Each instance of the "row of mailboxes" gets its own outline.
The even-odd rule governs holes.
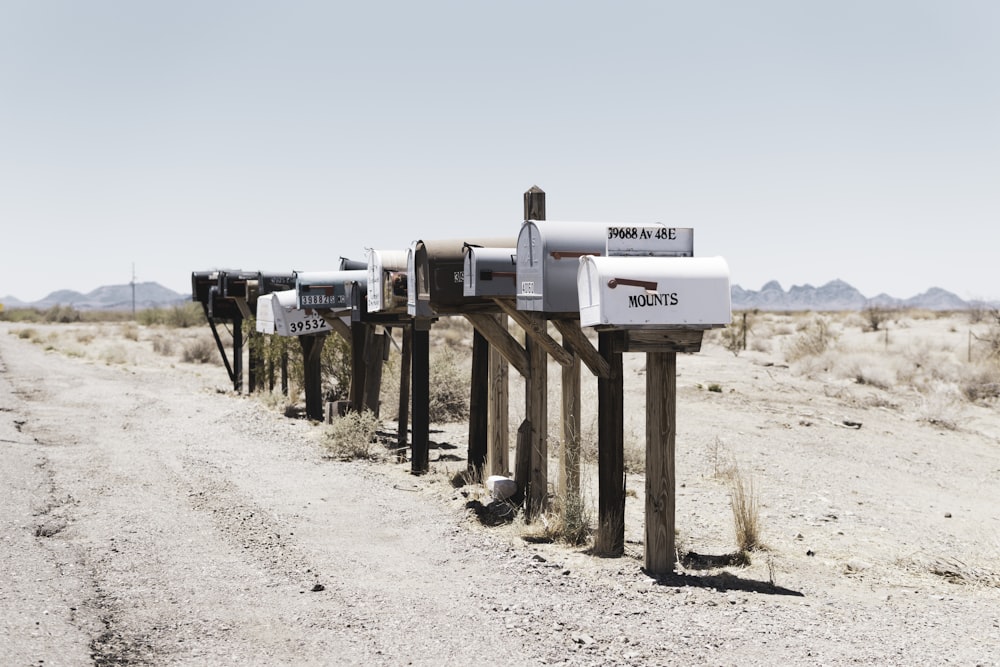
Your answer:
[[[668,327],[703,328],[728,324],[731,317],[728,267],[721,258],[693,258],[693,230],[660,224],[628,225],[586,222],[524,221],[517,238],[417,240],[408,251],[367,249],[365,262],[341,259],[341,271],[294,272],[295,309],[351,314],[355,321],[365,317],[426,319],[495,307],[493,299],[513,299],[518,310],[541,312],[550,317],[579,317],[583,326],[634,328]],[[194,298],[207,302],[215,317],[225,317],[233,308],[226,301],[246,296],[255,279],[260,281],[263,295],[263,274],[239,271],[217,271],[192,274]]]

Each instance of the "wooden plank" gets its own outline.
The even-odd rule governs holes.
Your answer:
[[[388,350],[387,334],[379,327],[369,327],[366,338],[365,361],[366,370],[365,387],[362,410],[371,411],[377,418],[380,414],[380,395],[385,357]]]
[[[498,321],[489,315],[481,313],[465,313],[465,317],[512,366],[525,378],[529,375],[528,357],[526,351],[510,334],[506,327],[501,327]]]
[[[670,352],[693,353],[700,351],[703,335],[703,330],[687,329],[675,330],[628,330],[615,332],[615,351],[620,352]]]
[[[569,347],[588,367],[595,376],[606,379],[610,378],[610,370],[606,361],[594,347],[579,325],[578,321],[572,320],[556,319],[551,321],[563,337],[563,345]]]
[[[564,367],[573,363],[572,354],[565,349],[548,334],[546,320],[537,314],[518,310],[514,302],[508,299],[494,299],[494,302],[524,330],[527,336],[538,342],[545,352],[552,356],[555,361]]]
[[[343,338],[348,344],[352,343],[351,327],[346,324],[341,318],[327,313],[323,313],[322,316],[324,320],[330,326],[331,330],[335,332]]]
[[[490,345],[489,358],[488,425],[487,448],[487,475],[509,475],[509,373],[508,364],[496,346]],[[507,317],[503,315],[489,316],[495,318],[501,330],[507,331]]]
[[[647,354],[646,373],[646,464],[644,565],[647,573],[655,575],[673,573],[675,562],[674,532],[675,528],[675,464],[676,404],[676,352],[653,352]]]
[[[624,552],[624,515],[625,493],[623,423],[624,415],[622,354],[613,350],[613,332],[599,332],[599,350],[609,365],[609,379],[598,378],[598,413],[599,417],[598,468],[598,523],[596,531],[594,549],[598,555],[609,557],[621,556]]]

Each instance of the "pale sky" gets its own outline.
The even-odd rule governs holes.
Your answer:
[[[422,1],[0,0],[0,293],[31,302],[64,287],[84,292],[137,277],[189,295],[191,271],[218,268],[279,271],[335,269],[340,255],[363,259],[364,248],[404,249],[415,239],[518,235],[524,190],[536,184],[547,192],[548,219],[631,223],[658,222],[694,228],[695,254],[725,256],[735,284],[755,290],[773,278],[785,286],[843,279],[870,297],[882,292],[905,299],[936,285],[965,298],[1000,299],[1000,3],[995,0],[775,0],[600,2],[589,0]]]

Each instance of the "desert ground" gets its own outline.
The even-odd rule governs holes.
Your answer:
[[[0,583],[0,664],[9,665],[683,665],[1000,664],[1000,370],[991,318],[903,312],[881,322],[875,331],[861,313],[751,314],[746,349],[733,351],[723,331],[709,332],[701,352],[677,357],[677,521],[679,562],[675,576],[655,578],[643,573],[644,355],[626,354],[626,554],[619,558],[595,558],[588,546],[536,539],[550,518],[485,527],[468,506],[490,500],[485,488],[451,483],[465,465],[468,426],[461,422],[432,424],[432,471],[419,477],[387,454],[353,461],[330,455],[329,427],[294,415],[295,396],[236,394],[222,365],[184,361],[184,351],[210,337],[208,326],[176,328],[130,323],[0,323],[0,473],[3,573]],[[729,482],[744,479],[758,505],[759,547],[746,565],[718,566],[717,558],[737,551]],[[558,480],[558,371],[550,376],[550,480]],[[588,377],[583,389],[585,454],[596,433],[596,390]],[[468,349],[467,329],[442,323],[435,348]],[[584,500],[597,507],[593,454],[585,457]],[[524,416],[515,377],[510,398],[512,427]],[[383,405],[383,432],[396,432],[390,396]]]

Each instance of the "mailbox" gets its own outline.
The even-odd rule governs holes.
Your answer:
[[[273,292],[294,289],[296,277],[295,272],[280,272],[276,273],[260,272],[258,279],[258,295],[268,294]]]
[[[248,296],[248,282],[257,280],[259,276],[259,272],[255,271],[227,271],[220,271],[220,285],[222,296],[229,299],[241,298],[245,300]]]
[[[330,331],[330,326],[326,321],[315,309],[296,309],[297,292],[293,289],[274,292],[260,296],[257,301],[256,318],[256,330],[261,333],[285,336],[296,336]]]
[[[340,259],[339,269],[343,271],[348,270],[367,270],[367,262],[363,260],[353,260],[342,256]]]
[[[408,285],[407,312],[413,317],[432,318],[442,314],[450,314],[470,311],[487,304],[494,307],[491,300],[464,296],[464,251],[467,246],[482,246],[501,247],[514,245],[515,240],[511,238],[490,238],[492,239],[446,240],[419,240],[412,243],[408,253],[407,270]]]
[[[224,273],[239,273],[239,271],[228,271],[213,270],[192,272],[192,300],[202,303],[209,318],[228,320],[235,320],[243,316],[235,301],[224,298],[220,283]]]
[[[367,280],[367,270],[349,270],[314,272],[298,272],[296,276],[295,291],[297,295],[296,308],[310,308],[331,311],[349,311],[351,307],[350,298],[350,285],[355,282]]]
[[[387,313],[406,314],[407,279],[406,275],[407,261],[407,252],[402,250],[384,250],[368,249],[366,253],[367,261],[367,312],[372,313]]]
[[[579,259],[577,282],[581,325],[607,329],[707,329],[727,326],[731,321],[730,281],[727,261],[720,257],[608,257],[586,256]]]
[[[464,283],[463,294],[467,297],[515,297],[516,263],[516,247],[486,247],[466,246],[464,253]]]

